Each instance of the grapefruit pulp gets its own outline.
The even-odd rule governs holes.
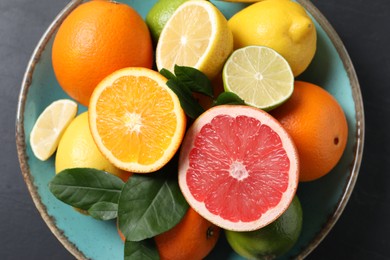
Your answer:
[[[233,105],[223,105],[211,108],[199,116],[187,132],[182,145],[179,162],[179,184],[183,194],[192,208],[209,221],[224,229],[236,231],[249,231],[258,229],[270,223],[280,216],[289,206],[297,189],[299,173],[299,163],[296,148],[290,136],[276,120],[267,113],[254,107]]]

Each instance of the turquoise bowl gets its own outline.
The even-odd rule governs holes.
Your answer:
[[[123,244],[117,233],[115,222],[102,222],[81,214],[59,201],[49,192],[48,183],[55,174],[53,157],[44,163],[36,159],[33,154],[28,140],[32,127],[40,113],[54,100],[68,97],[62,90],[55,78],[51,62],[51,51],[54,35],[63,20],[82,0],[72,0],[58,15],[42,37],[35,50],[28,65],[21,87],[16,122],[16,141],[21,170],[30,193],[36,206],[47,225],[63,245],[78,259],[123,259]],[[314,83],[323,87],[328,91],[338,100],[345,112],[349,128],[349,136],[346,149],[340,162],[327,176],[313,182],[299,184],[298,195],[302,204],[304,216],[302,233],[299,240],[295,246],[284,258],[304,258],[319,244],[328,233],[341,215],[353,190],[361,163],[364,140],[364,113],[361,93],[358,81],[351,61],[339,37],[327,20],[309,0],[298,0],[314,19],[318,34],[317,53],[309,67],[298,79]],[[223,236],[216,247],[207,259],[241,259],[229,246]],[[129,0],[123,1],[133,7],[144,17],[157,0]],[[229,18],[236,12],[246,6],[245,4],[211,1]],[[79,113],[83,112],[87,108],[80,106]]]

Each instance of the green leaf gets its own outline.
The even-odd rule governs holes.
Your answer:
[[[117,203],[107,202],[98,202],[91,206],[88,210],[89,215],[96,219],[101,220],[108,220],[115,219],[117,216],[118,209],[118,205]]]
[[[64,170],[57,174],[54,177],[49,184],[49,189],[56,198],[71,206],[82,209],[87,210],[96,203],[101,202],[108,202],[117,203],[124,183],[121,179],[109,173],[91,168],[74,168]]]
[[[173,73],[168,70],[164,68],[160,70],[160,74],[169,80],[170,79],[176,79],[176,77]]]
[[[158,260],[159,258],[159,254],[153,240],[149,240],[138,241],[140,242],[129,241],[125,241],[124,256],[124,260]]]
[[[166,84],[178,97],[180,102],[181,106],[187,115],[192,118],[196,118],[201,114],[205,111],[204,110],[194,97],[190,89],[184,85],[180,84],[176,79],[169,79]]]
[[[164,168],[156,173],[144,175],[133,175],[124,186],[119,200],[118,209],[118,221],[120,229],[128,241],[139,241],[153,237],[170,229],[180,221],[188,209],[188,205],[181,192],[178,183],[176,174],[171,177],[173,171],[169,172],[170,168]]]
[[[214,101],[214,106],[221,105],[245,105],[245,104],[244,100],[234,93],[230,92],[222,92],[217,98],[215,102]]]
[[[198,70],[194,68],[186,66],[181,66],[175,65],[174,70],[177,79],[180,83],[180,85],[184,85],[188,87],[191,91],[201,93],[210,97],[213,97],[213,88],[211,82],[205,74]]]

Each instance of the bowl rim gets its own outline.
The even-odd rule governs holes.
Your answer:
[[[39,213],[51,231],[55,236],[70,253],[78,259],[87,259],[85,255],[81,252],[75,244],[70,241],[64,234],[64,232],[57,227],[55,222],[55,218],[49,215],[45,206],[41,200],[36,187],[34,184],[34,179],[29,168],[28,157],[26,151],[27,146],[25,137],[24,124],[24,114],[27,96],[30,87],[32,82],[32,77],[37,63],[39,62],[41,55],[47,44],[62,22],[69,14],[73,10],[84,0],[71,0],[57,15],[43,34],[33,52],[27,66],[22,82],[18,102],[16,120],[16,145],[19,162],[23,177],[33,201]]]
[[[355,116],[356,121],[355,126],[356,130],[356,138],[353,150],[353,155],[354,157],[350,172],[341,197],[340,198],[335,209],[321,229],[309,244],[296,257],[302,259],[306,257],[318,246],[331,230],[340,217],[346,206],[352,193],[358,177],[363,155],[365,132],[365,121],[363,101],[361,90],[355,69],[348,53],[341,39],[333,27],[327,19],[310,0],[297,0],[310,14],[314,16],[319,24],[328,36],[335,48],[343,64],[350,82],[356,115]]]
[[[350,172],[343,190],[335,209],[330,215],[325,223],[309,244],[304,247],[296,257],[298,259],[302,259],[308,256],[322,241],[331,230],[340,217],[346,206],[351,195],[357,180],[362,159],[363,153],[365,130],[365,123],[363,101],[359,83],[353,64],[340,37],[323,14],[308,0],[295,0],[300,4],[313,16],[325,32],[336,49],[346,71],[352,91],[353,100],[355,104],[356,132],[356,138],[353,150],[353,161]],[[56,227],[55,218],[49,215],[45,206],[42,202],[38,193],[37,188],[34,184],[34,179],[29,169],[28,158],[26,151],[26,142],[24,128],[24,113],[27,96],[35,68],[48,42],[55,33],[59,26],[71,11],[84,1],[82,0],[71,0],[58,14],[44,33],[36,46],[28,63],[22,82],[18,101],[16,119],[16,129],[15,133],[18,158],[23,177],[36,208],[51,231],[67,250],[78,259],[87,259],[83,252],[65,236],[63,231]]]

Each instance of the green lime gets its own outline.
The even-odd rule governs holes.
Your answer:
[[[150,30],[153,40],[156,44],[159,38],[161,32],[167,21],[173,13],[180,5],[189,0],[160,0],[154,4],[148,13],[145,20]]]
[[[223,79],[225,91],[232,92],[236,94],[245,101],[246,104],[252,106],[268,111],[280,105],[290,97],[293,91],[294,85],[294,77],[291,69],[287,61],[277,52],[270,48],[262,46],[248,46],[234,51],[225,64],[223,70]]]
[[[235,252],[243,257],[250,259],[273,259],[283,255],[291,249],[298,239],[300,235],[302,226],[302,210],[301,205],[297,196],[295,196],[288,209],[276,220],[270,224],[258,230],[247,232],[240,232],[225,230],[227,240]]]

